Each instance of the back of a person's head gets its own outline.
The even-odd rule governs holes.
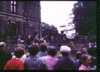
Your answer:
[[[28,51],[30,54],[31,55],[36,55],[38,53],[39,49],[37,44],[32,44],[28,46]]]
[[[2,49],[6,47],[6,43],[4,42],[0,42],[0,49]]]
[[[47,51],[48,53],[48,55],[55,56],[57,52],[55,46],[49,46]]]
[[[17,47],[16,49],[15,47],[14,54],[15,56],[19,58],[23,56],[21,55],[24,55],[24,49],[21,47]]]
[[[69,46],[63,45],[60,47],[60,51],[63,56],[68,56],[70,54],[71,50],[71,48]]]
[[[80,59],[80,58],[82,54],[79,50],[77,53],[76,51],[76,59]]]
[[[41,43],[40,46],[40,51],[44,52],[47,51],[47,46],[43,43]]]

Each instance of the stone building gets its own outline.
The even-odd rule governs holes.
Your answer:
[[[9,37],[10,38],[17,38],[19,35],[23,37],[24,38],[25,38],[29,35],[34,35],[34,31],[37,30],[40,32],[40,25],[41,21],[40,14],[40,8],[41,10],[40,6],[40,2],[38,1],[0,1],[0,37],[1,39]]]

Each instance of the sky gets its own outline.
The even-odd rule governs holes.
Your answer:
[[[72,26],[68,26],[68,23],[73,21],[72,20],[72,19],[69,18],[72,16],[68,15],[72,13],[73,4],[77,2],[78,1],[42,1],[40,2],[41,4],[41,22],[44,22],[50,25],[54,25],[56,28],[57,26],[57,28],[59,32],[64,29],[69,29],[74,28]],[[75,30],[71,30],[73,31],[69,31],[68,30],[67,35],[72,35],[70,34],[75,33]],[[63,26],[61,25],[66,25],[66,27],[62,28],[59,26]]]

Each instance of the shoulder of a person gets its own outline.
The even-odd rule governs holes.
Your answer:
[[[11,59],[6,62],[8,63],[12,62],[12,59]]]
[[[60,59],[56,58],[54,58],[58,61]]]
[[[61,59],[58,59],[58,63],[61,62],[63,62],[63,58],[59,58]]]
[[[82,65],[81,67],[80,65],[79,70],[85,70],[85,69]]]
[[[11,53],[10,53],[6,51],[4,51],[4,54],[8,57],[12,57]]]
[[[27,57],[27,55],[25,54],[21,57]]]
[[[41,59],[45,59],[49,56],[44,56],[42,57],[41,58]]]
[[[82,64],[79,68],[79,70],[85,70],[85,66]]]
[[[30,60],[30,56],[26,57],[25,61],[26,61]]]

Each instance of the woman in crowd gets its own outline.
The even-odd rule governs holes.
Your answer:
[[[38,46],[35,44],[31,44],[30,46],[29,44],[28,51],[30,55],[26,58],[26,59],[24,63],[25,65],[25,70],[41,70],[46,69],[46,67],[43,61],[41,60],[43,59],[39,59],[41,58],[37,56],[37,54],[39,50]]]
[[[19,47],[20,48],[15,48],[14,55],[17,57],[13,58],[7,62],[4,68],[4,70],[24,70],[24,63],[20,60],[20,56],[21,58],[22,56],[24,53],[24,52],[23,48]]]
[[[80,59],[79,62],[79,70],[91,70],[90,64],[91,62],[91,56],[90,56],[87,54],[83,54]]]
[[[54,67],[58,60],[58,59],[53,56],[55,56],[57,52],[55,47],[53,46],[49,46],[48,50],[47,51],[48,55],[41,58],[44,60],[44,61],[47,68],[47,70],[54,70]]]

